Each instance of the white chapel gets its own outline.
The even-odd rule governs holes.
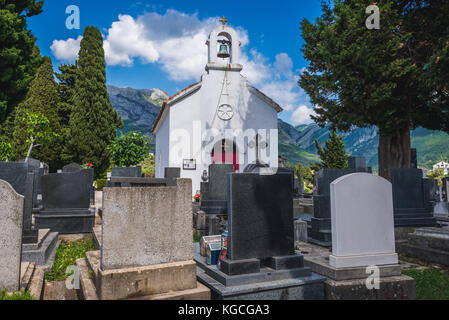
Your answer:
[[[175,94],[164,102],[156,119],[152,130],[156,138],[156,178],[164,178],[164,168],[173,167],[181,167],[181,177],[192,179],[192,190],[194,194],[199,190],[202,175],[207,173],[209,165],[213,163],[232,163],[236,172],[243,172],[249,164],[261,163],[268,167],[278,167],[278,129],[277,114],[283,110],[279,105],[263,93],[249,84],[246,78],[240,74],[244,67],[240,62],[240,42],[236,31],[226,24],[227,20],[223,17],[220,24],[211,32],[206,43],[208,50],[208,61],[200,81]]]

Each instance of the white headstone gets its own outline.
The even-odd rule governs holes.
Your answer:
[[[339,178],[330,184],[332,231],[332,254],[329,260],[331,266],[338,268],[386,265],[398,263],[398,257],[395,251],[394,224],[393,211],[392,186],[390,182],[383,178],[375,175],[364,173],[354,173]]]
[[[6,289],[10,291],[19,291],[20,277],[21,254],[23,215],[24,197],[17,193],[8,182],[0,179],[0,266],[0,290]]]

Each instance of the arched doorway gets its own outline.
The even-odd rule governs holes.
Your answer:
[[[226,140],[227,139],[222,139],[215,144],[213,149],[211,153],[212,162],[213,164],[218,163],[233,164],[235,172],[239,171],[239,157],[237,147],[234,141]]]

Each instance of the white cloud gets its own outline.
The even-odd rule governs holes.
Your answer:
[[[308,107],[305,105],[301,105],[294,111],[291,117],[291,121],[296,125],[303,124],[308,124],[312,122],[314,121],[309,117],[314,114],[314,113],[313,109]]]
[[[50,48],[54,56],[59,60],[67,62],[74,62],[77,58],[80,47],[80,43],[82,38],[83,37],[79,35],[77,39],[70,38],[66,40],[54,40]]]
[[[281,53],[277,55],[276,54],[274,65],[275,69],[281,74],[286,75],[290,75],[292,72],[293,66],[293,62],[289,56],[285,53]]]
[[[174,10],[167,10],[163,15],[156,12],[147,12],[135,18],[129,15],[119,15],[118,20],[113,22],[109,29],[104,29],[104,46],[106,59],[108,66],[133,66],[137,60],[143,63],[158,63],[172,81],[197,81],[204,72],[204,67],[207,62],[207,50],[206,43],[210,32],[217,24],[219,17],[212,17],[200,19],[197,13],[188,14]],[[272,62],[261,53],[254,48],[249,48],[250,41],[247,30],[238,26],[234,26],[242,43],[240,61],[244,67],[242,73],[249,81],[253,85],[257,87],[281,105],[295,124],[311,122],[310,115],[313,111],[306,106],[309,102],[304,92],[297,84],[298,78],[297,74],[303,70],[294,70],[294,63],[287,53],[282,52],[278,54]],[[50,48],[57,59],[73,62],[77,58],[81,36],[77,39],[55,40]]]

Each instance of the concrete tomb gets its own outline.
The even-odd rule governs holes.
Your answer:
[[[19,291],[20,281],[21,254],[22,238],[23,214],[24,202],[24,197],[15,191],[13,187],[6,181],[0,179],[0,258],[0,290],[6,289],[10,291]]]
[[[193,246],[192,241],[193,235],[191,209],[191,179],[177,179],[175,186],[119,187],[105,188],[103,192],[103,210],[101,245],[100,252],[88,253],[86,261],[93,274],[93,282],[100,300],[129,299],[209,299],[211,291],[196,282],[196,265],[193,259]]]

